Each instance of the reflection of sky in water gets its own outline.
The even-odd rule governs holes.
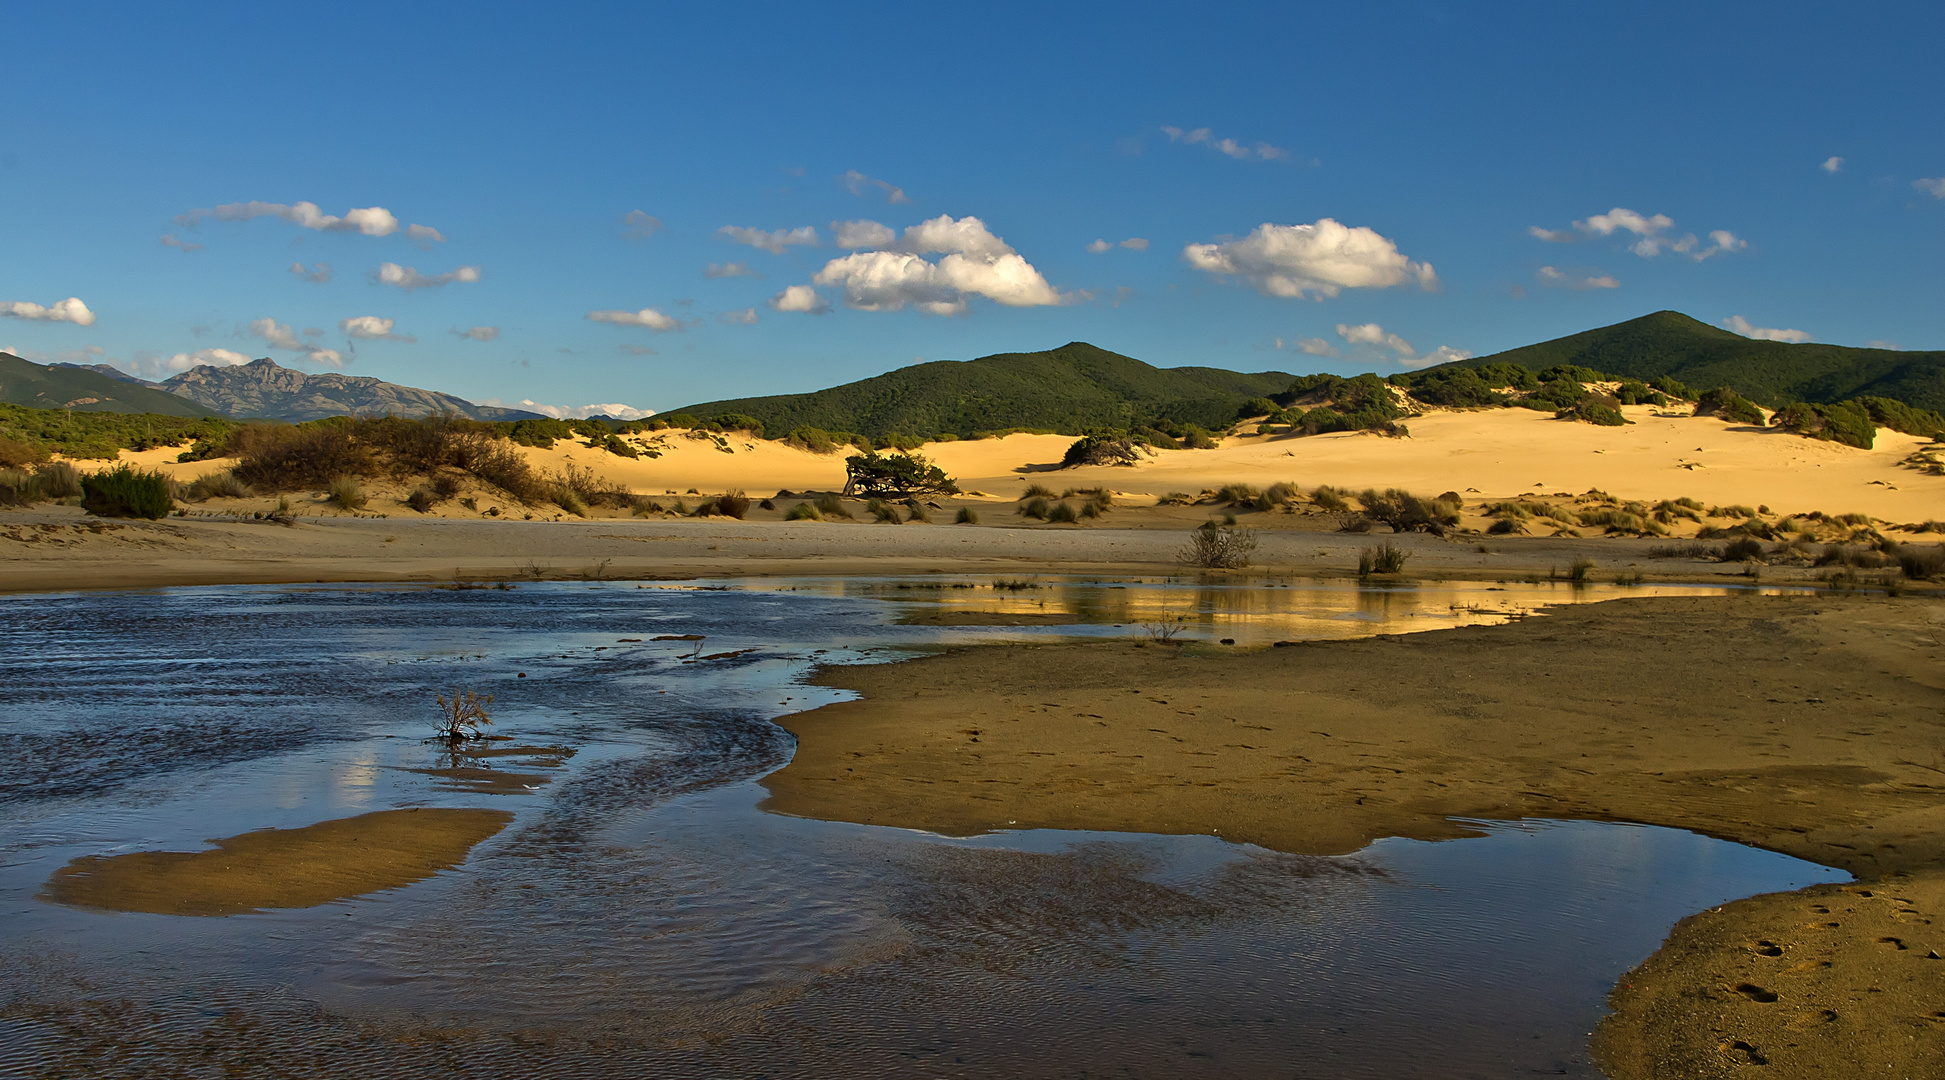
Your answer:
[[[1041,832],[961,839],[760,814],[754,777],[787,760],[789,740],[766,718],[840,696],[794,683],[814,659],[856,660],[888,647],[1062,631],[894,626],[891,621],[929,603],[1036,605],[1080,613],[1100,628],[1183,610],[1206,630],[1262,623],[1269,641],[1315,625],[1387,631],[1457,601],[1458,591],[1079,584],[1025,591],[901,589],[885,580],[752,582],[729,591],[560,584],[490,592],[243,588],[7,599],[0,639],[0,743],[16,766],[0,787],[9,822],[0,890],[0,1069],[71,1051],[92,1075],[154,1075],[157,1053],[237,1064],[270,1052],[299,1074],[447,1075],[460,1063],[484,1075],[771,1074],[1435,1076],[1560,1070],[1589,1077],[1583,1044],[1613,977],[1651,951],[1678,917],[1728,898],[1841,876],[1791,859],[1670,830],[1590,823],[1491,825],[1483,838],[1432,844],[1386,839],[1350,859],[1299,858],[1197,838]],[[520,818],[461,869],[405,890],[309,909],[216,920],[76,912],[31,900],[50,872],[78,854],[199,847],[204,839],[403,805],[505,806]],[[444,763],[427,745],[433,694],[456,685],[495,693],[495,727],[529,743],[577,749],[541,790],[506,797],[446,789],[416,770]],[[619,640],[702,632],[706,644]],[[1556,593],[1510,590],[1506,603],[1529,605]],[[756,652],[714,663],[681,659],[747,648]]]

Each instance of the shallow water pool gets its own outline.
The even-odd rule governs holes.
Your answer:
[[[8,818],[0,880],[0,1073],[360,1076],[895,1075],[1438,1077],[1595,1074],[1584,1048],[1613,979],[1653,950],[1676,919],[1730,898],[1846,877],[1797,860],[1675,830],[1589,822],[1481,823],[1481,837],[1433,844],[1389,839],[1342,859],[1293,856],[1199,838],[1037,831],[964,839],[763,814],[757,777],[788,760],[790,739],[768,719],[840,696],[797,682],[815,663],[873,661],[941,642],[1066,632],[1137,634],[1152,611],[1197,611],[1193,635],[1265,642],[1324,625],[1392,633],[1444,598],[1399,607],[1303,586],[1276,597],[1150,582],[1064,582],[1015,591],[968,578],[1004,606],[1033,594],[1093,613],[1085,628],[900,626],[953,590],[934,579],[639,588],[631,584],[558,584],[475,591],[260,587],[6,598],[0,653],[0,811]],[[309,907],[203,919],[64,907],[36,898],[49,876],[77,856],[203,848],[205,840],[410,805],[510,809],[516,820],[458,868],[409,887]],[[435,693],[455,686],[495,693],[495,728],[555,754],[455,762],[424,743]],[[1542,604],[1567,591],[1509,587],[1509,603]]]

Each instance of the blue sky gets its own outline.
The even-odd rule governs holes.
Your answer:
[[[1164,366],[1391,372],[1462,352],[1483,354],[1672,307],[1718,325],[1846,344],[1945,349],[1945,124],[1935,80],[1941,5],[1439,3],[1347,5],[196,5],[49,5],[11,10],[0,157],[0,345],[36,360],[107,362],[159,378],[190,364],[264,356],[310,371],[342,370],[487,400],[663,409],[710,398],[812,390],[912,363],[1089,342]]]

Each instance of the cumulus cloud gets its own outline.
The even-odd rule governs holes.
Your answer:
[[[1840,171],[1844,164],[1845,159],[1840,156],[1832,156],[1825,160],[1820,167],[1825,171],[1829,173],[1835,173]]]
[[[1246,145],[1231,138],[1216,138],[1208,127],[1190,130],[1164,125],[1160,130],[1172,141],[1190,145],[1201,144],[1236,160],[1275,160],[1288,158],[1288,152],[1264,142]]]
[[[447,239],[440,231],[433,227],[416,224],[407,226],[406,233],[407,237],[414,245],[428,251],[433,243],[445,243]]]
[[[299,350],[305,347],[292,327],[287,324],[280,324],[271,316],[251,321],[244,329],[248,335],[263,340],[273,348],[288,350]]]
[[[1391,350],[1394,361],[1408,368],[1420,368],[1467,358],[1472,355],[1470,351],[1441,346],[1421,355],[1407,340],[1375,323],[1357,325],[1337,324],[1337,334],[1349,343]]]
[[[396,263],[386,262],[372,275],[378,283],[396,287],[408,291],[423,288],[438,288],[454,282],[465,283],[476,283],[480,280],[482,268],[476,265],[459,267],[452,271],[435,275],[425,275],[411,267],[403,267]]]
[[[1220,276],[1236,276],[1248,281],[1266,295],[1289,298],[1334,297],[1344,288],[1387,288],[1414,281],[1425,290],[1437,289],[1438,280],[1431,264],[1411,260],[1399,252],[1395,243],[1367,227],[1347,227],[1328,217],[1311,224],[1282,226],[1265,222],[1243,239],[1185,246],[1184,257],[1192,267]]]
[[[598,310],[587,312],[587,320],[623,326],[643,327],[659,332],[686,330],[687,325],[683,321],[660,312],[653,308],[644,308],[637,311],[613,310]]]
[[[1572,222],[1574,230],[1590,235],[1604,237],[1623,232],[1635,237],[1627,250],[1646,258],[1655,257],[1666,251],[1678,253],[1698,262],[1723,254],[1747,249],[1748,243],[1726,230],[1712,230],[1706,244],[1693,233],[1675,235],[1673,219],[1663,214],[1645,215],[1626,208],[1616,207],[1605,213]],[[1558,241],[1563,239],[1566,230],[1548,230],[1535,226],[1528,229],[1530,234],[1543,240]]]
[[[721,312],[716,315],[716,320],[723,325],[748,325],[757,323],[759,319],[758,313],[754,307],[744,309]]]
[[[467,329],[451,328],[448,332],[465,340],[485,342],[494,340],[500,335],[500,328],[493,326],[476,326]]]
[[[862,311],[890,311],[912,306],[927,314],[954,315],[967,313],[971,296],[983,296],[1008,306],[1042,306],[1062,303],[1064,299],[1039,272],[976,217],[954,219],[948,214],[908,227],[897,243],[882,250],[859,252],[828,262],[813,279],[815,284],[842,287],[847,305]],[[926,255],[941,255],[935,262]]]
[[[823,314],[830,310],[830,304],[809,285],[790,285],[766,303],[774,310],[781,313],[795,312],[813,314]]]
[[[29,302],[0,302],[0,317],[12,317],[30,321],[67,322],[82,326],[90,326],[96,322],[96,315],[77,297],[70,297],[47,306]]]
[[[301,262],[293,262],[288,271],[301,281],[313,283],[326,283],[332,279],[332,271],[328,263],[319,262],[308,270]]]
[[[1111,250],[1114,245],[1106,240],[1097,238],[1096,240],[1086,245],[1086,249],[1089,253],[1098,254],[1105,253]]]
[[[831,222],[835,246],[852,250],[885,248],[895,244],[897,237],[896,232],[886,225],[870,220],[836,221]]]
[[[1809,333],[1795,329],[1766,328],[1754,326],[1740,315],[1734,315],[1722,321],[1721,325],[1742,336],[1758,340],[1797,343],[1807,342],[1812,338]]]
[[[1580,291],[1595,289],[1609,289],[1618,288],[1620,284],[1617,279],[1608,275],[1575,271],[1566,271],[1550,265],[1540,267],[1536,276],[1542,284]]]
[[[321,365],[340,368],[344,366],[344,356],[336,350],[314,345],[307,345],[304,350],[304,360]]]
[[[1540,226],[1529,226],[1528,233],[1535,238],[1551,243],[1574,243],[1577,239],[1576,235],[1569,229],[1550,230]]]
[[[663,229],[663,222],[658,218],[639,209],[634,209],[622,217],[623,227],[622,235],[628,240],[638,242],[646,239]]]
[[[734,241],[776,254],[783,254],[788,246],[816,246],[820,240],[814,228],[807,226],[794,229],[769,231],[735,226],[723,226],[718,232]]]
[[[620,403],[599,403],[573,407],[545,405],[529,399],[524,399],[514,403],[507,403],[495,397],[472,403],[479,406],[517,409],[537,413],[557,419],[580,419],[599,415],[624,420],[639,420],[655,415],[655,411],[651,409],[640,409]]]
[[[395,334],[393,330],[395,319],[367,315],[347,318],[340,321],[339,327],[342,332],[352,339],[365,340],[386,340],[404,342],[412,342],[417,339],[409,335]]]
[[[1276,339],[1276,348],[1289,347],[1308,355],[1326,357],[1335,357],[1339,355],[1339,351],[1334,344],[1321,337],[1309,337],[1286,342],[1282,339]]]
[[[1358,325],[1337,324],[1336,329],[1338,335],[1350,343],[1376,346],[1390,349],[1400,356],[1408,357],[1416,355],[1416,350],[1410,343],[1397,334],[1386,331],[1379,324],[1369,323]]]
[[[853,195],[863,195],[868,187],[876,187],[882,191],[887,203],[894,204],[909,203],[910,201],[903,189],[895,186],[884,180],[873,178],[855,170],[850,170],[843,174],[840,180]]]
[[[163,246],[172,248],[186,253],[203,249],[204,245],[185,241],[172,234],[165,234],[159,238],[159,243]]]
[[[705,278],[716,279],[750,276],[757,276],[746,263],[738,261],[733,261],[720,264],[712,263],[707,265],[704,270]]]
[[[1912,186],[1916,189],[1926,192],[1938,198],[1945,199],[1945,176],[1935,178],[1923,178],[1913,181]]]
[[[1123,240],[1119,242],[1119,246],[1128,249],[1138,251],[1145,251],[1149,246],[1149,242],[1146,238],[1132,237]]]
[[[369,236],[388,236],[399,230],[399,219],[383,207],[352,208],[340,216],[324,214],[316,204],[309,202],[290,204],[250,201],[193,210],[177,216],[174,221],[185,227],[194,227],[207,218],[225,221],[247,221],[262,217],[276,217],[301,227],[321,231],[357,232]],[[418,229],[437,232],[423,226],[412,226],[407,230]]]

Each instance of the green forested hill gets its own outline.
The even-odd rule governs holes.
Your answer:
[[[978,431],[1039,427],[1073,435],[1097,427],[1134,427],[1158,419],[1216,429],[1233,421],[1244,401],[1287,391],[1294,377],[1282,372],[1245,373],[1198,367],[1163,369],[1077,341],[1046,352],[1002,354],[966,361],[938,361],[899,369],[883,375],[811,393],[713,401],[671,411],[705,418],[732,412],[757,418],[772,438],[802,426],[881,437],[893,433],[926,438],[947,433],[965,437]]]
[[[168,392],[113,378],[85,368],[41,366],[8,353],[0,353],[0,402],[40,409],[67,409],[90,412],[143,413],[196,418],[219,415],[213,411],[187,399]]]
[[[1908,352],[1810,343],[1798,344],[1752,340],[1672,311],[1662,311],[1622,323],[1487,356],[1472,358],[1441,367],[1475,367],[1493,363],[1516,363],[1536,371],[1568,363],[1639,380],[1668,375],[1699,390],[1726,385],[1764,406],[1773,407],[1795,401],[1825,404],[1866,396],[1891,398],[1919,408],[1945,412],[1945,352]]]

